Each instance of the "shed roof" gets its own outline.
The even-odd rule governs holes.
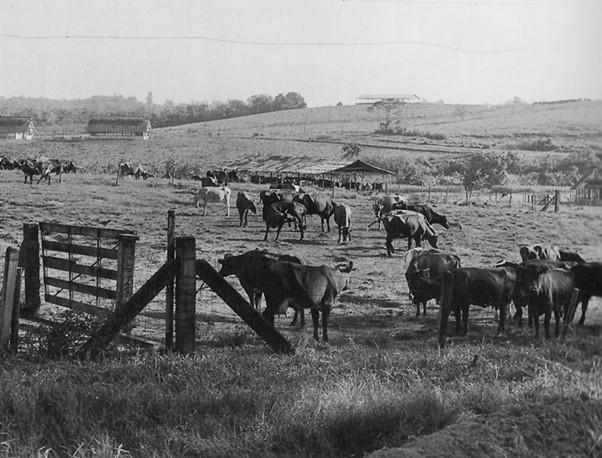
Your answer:
[[[318,160],[314,157],[310,156],[292,156],[280,155],[262,156],[257,154],[240,157],[229,162],[220,164],[217,168],[234,169],[260,173],[297,173],[307,175],[316,175],[329,173],[350,163],[350,161],[338,160]]]
[[[91,133],[137,133],[141,134],[150,129],[150,122],[148,119],[140,117],[95,117],[88,120],[87,131]]]
[[[394,175],[394,173],[388,170],[375,166],[359,159],[354,162],[343,166],[339,168],[332,171],[334,173],[360,173],[364,174],[387,175]]]
[[[27,132],[31,121],[31,117],[19,116],[0,116],[0,134],[4,134],[23,133]]]

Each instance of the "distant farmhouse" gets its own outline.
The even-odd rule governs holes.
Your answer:
[[[579,205],[602,205],[602,170],[595,170],[580,180],[574,187],[576,194],[575,203]]]
[[[119,138],[128,137],[140,137],[145,140],[150,138],[151,125],[150,120],[140,117],[97,117],[88,119],[87,132],[93,137]]]
[[[356,105],[368,104],[372,104],[378,102],[389,99],[393,99],[398,100],[405,103],[419,103],[420,99],[417,95],[413,94],[378,94],[376,95],[360,95],[356,100]]]
[[[20,140],[31,140],[33,137],[33,123],[30,117],[16,116],[0,116],[0,138]]]

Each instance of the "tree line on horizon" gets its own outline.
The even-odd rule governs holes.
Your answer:
[[[121,95],[98,95],[87,98],[73,100],[26,97],[0,97],[0,115],[5,116],[30,116],[37,128],[48,126],[57,128],[85,124],[91,116],[133,116],[149,118],[153,127],[166,127],[184,124],[209,121],[284,110],[303,108],[308,107],[303,96],[296,92],[281,93],[275,96],[264,94],[253,95],[246,100],[231,99],[225,102],[215,101],[208,103],[194,102],[177,104],[170,100],[162,104],[155,104],[151,91],[143,102],[134,97],[125,97]]]

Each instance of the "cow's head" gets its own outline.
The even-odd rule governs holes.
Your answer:
[[[438,243],[438,236],[435,234],[431,236],[428,241],[429,241],[430,245],[434,248],[438,248],[437,241]]]
[[[218,262],[221,266],[219,273],[222,277],[226,277],[232,275],[236,275],[240,269],[239,264],[239,256],[234,256],[228,253],[227,252],[222,259],[218,259]]]
[[[537,259],[537,254],[534,250],[534,249],[528,246],[521,246],[519,250],[520,255],[523,262],[526,261],[533,259]]]
[[[441,214],[438,220],[438,223],[442,226],[447,229],[449,229],[450,226],[446,216]]]

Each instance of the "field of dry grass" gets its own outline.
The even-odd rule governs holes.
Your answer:
[[[0,445],[9,456],[26,456],[50,449],[69,456],[214,456],[359,456],[380,448],[407,445],[410,453],[446,456],[452,442],[458,455],[478,455],[468,431],[482,427],[481,417],[501,424],[499,431],[487,431],[491,455],[529,456],[600,453],[600,404],[602,396],[602,300],[593,300],[583,329],[574,328],[565,343],[535,339],[530,329],[510,326],[506,335],[498,338],[492,310],[472,310],[467,338],[450,337],[450,346],[440,353],[436,347],[437,307],[432,303],[426,317],[416,318],[406,295],[404,241],[396,241],[397,254],[387,259],[383,231],[366,228],[372,220],[370,195],[337,190],[334,200],[352,207],[353,240],[347,245],[336,244],[336,231],[321,233],[318,219],[310,216],[305,241],[285,227],[278,242],[264,241],[261,214],[251,216],[249,228],[239,228],[235,208],[227,218],[223,206],[212,205],[206,217],[191,204],[197,182],[126,179],[116,187],[113,176],[105,173],[64,174],[62,184],[23,185],[21,172],[0,170],[0,252],[20,242],[23,222],[49,221],[135,230],[140,237],[136,251],[135,289],[144,283],[165,260],[167,209],[176,210],[176,233],[196,237],[197,256],[217,267],[222,255],[260,248],[298,255],[311,264],[326,264],[343,255],[355,263],[350,289],[341,294],[330,321],[330,345],[313,343],[310,323],[304,330],[287,326],[291,316],[276,318],[276,325],[297,349],[295,356],[275,356],[210,289],[200,289],[197,298],[197,353],[190,359],[144,353],[110,356],[100,364],[5,359],[0,382],[21,381],[0,395]],[[57,150],[47,155],[71,157],[93,170],[121,157],[157,165],[168,156],[204,163],[254,150],[269,153],[265,144],[298,147],[280,153],[313,152],[318,157],[337,156],[340,144],[297,142],[296,138],[326,136],[339,139],[362,135],[375,142],[373,114],[359,120],[350,113],[357,106],[317,109],[324,116],[311,125],[270,115],[161,130],[151,142],[43,143]],[[511,204],[484,196],[472,206],[459,205],[464,195],[435,194],[433,204],[453,222],[449,231],[439,227],[440,248],[460,256],[463,266],[491,266],[500,259],[517,259],[519,244],[541,242],[574,250],[591,260],[602,260],[602,208],[562,206],[559,213],[534,211],[518,197]],[[546,124],[551,108],[539,105],[522,118],[511,106],[493,121],[484,107],[474,107],[456,121],[436,124],[432,113],[420,130],[446,129],[456,142],[478,115],[491,126],[490,139],[526,125],[560,139],[566,123]],[[552,441],[537,440],[533,419],[515,420],[527,402],[545,425],[561,417],[575,429],[559,450],[552,436],[562,425],[541,433]],[[163,299],[161,294],[143,313],[132,333],[158,340],[162,338]],[[596,133],[599,128],[582,109],[582,132]],[[257,196],[262,186],[234,183],[233,194],[242,188]],[[280,142],[251,138],[260,129],[264,136],[291,138]],[[27,148],[8,141],[2,148],[28,154]],[[331,123],[334,111],[348,114]],[[228,280],[242,292],[236,279]],[[561,115],[571,118],[568,107]]]

